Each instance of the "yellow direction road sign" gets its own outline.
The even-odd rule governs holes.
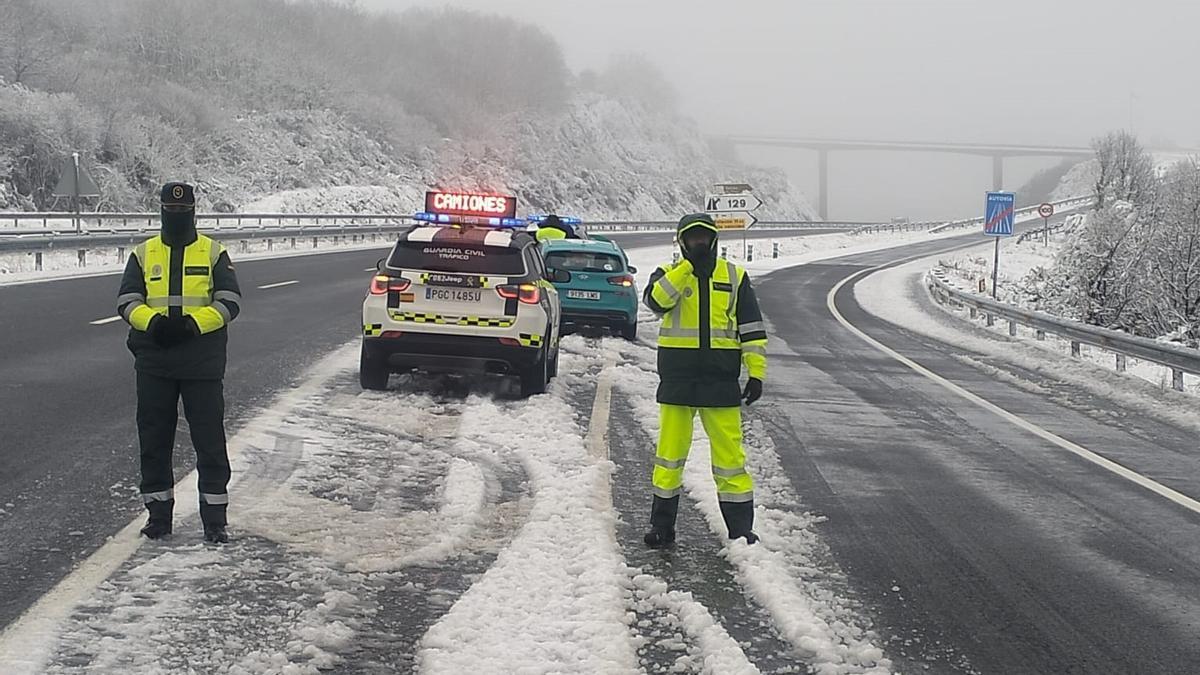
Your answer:
[[[717,213],[711,214],[718,229],[725,230],[740,230],[749,229],[753,224],[757,222],[757,218],[748,212],[727,212],[725,213]]]

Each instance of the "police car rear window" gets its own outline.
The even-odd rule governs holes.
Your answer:
[[[546,267],[563,270],[585,272],[619,272],[624,271],[624,264],[621,258],[615,255],[584,251],[559,251],[546,254]]]
[[[414,242],[402,242],[395,247],[387,263],[389,267],[455,273],[480,274],[503,276],[522,276],[525,272],[525,266],[520,249],[488,246],[471,246],[458,243]]]

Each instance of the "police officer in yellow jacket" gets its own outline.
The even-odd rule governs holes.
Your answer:
[[[753,481],[746,469],[741,430],[741,403],[751,404],[761,397],[766,368],[766,332],[756,297],[745,270],[717,255],[718,228],[707,214],[691,214],[680,220],[676,237],[684,258],[676,264],[660,266],[652,275],[643,302],[662,319],[658,341],[659,402],[661,427],[652,479],[654,495],[645,543],[653,549],[672,544],[685,463],[690,449],[694,417],[698,414],[711,443],[711,465],[721,511],[731,539],[742,538],[751,545],[758,540],[753,530]],[[743,364],[750,375],[744,388],[738,383]]]
[[[540,223],[535,235],[535,239],[540,243],[553,240],[571,238],[577,238],[573,230],[566,224],[556,214],[550,214]]]
[[[226,363],[227,324],[239,316],[241,297],[233,266],[224,245],[196,232],[194,189],[186,183],[167,183],[161,193],[162,233],[138,245],[127,263],[117,299],[118,313],[131,325],[127,344],[135,359],[138,427],[141,469],[140,490],[150,518],[140,533],[155,540],[171,533],[174,501],[172,459],[178,414],[177,405],[181,396],[198,462],[200,512],[206,541],[227,543],[227,486],[230,474],[224,427],[223,379]]]

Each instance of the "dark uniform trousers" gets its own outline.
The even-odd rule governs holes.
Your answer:
[[[223,381],[216,379],[179,379],[163,377],[138,371],[136,377],[137,399],[137,422],[140,445],[141,492],[146,495],[171,491],[174,485],[173,454],[178,416],[178,402],[181,397],[197,459],[196,464],[199,479],[200,506],[203,523],[226,525],[225,512],[228,501],[227,490],[230,474],[224,425]]]

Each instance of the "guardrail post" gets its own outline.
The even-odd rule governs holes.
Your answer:
[[[1013,320],[1009,320],[1009,328],[1008,332],[1010,337],[1017,337],[1017,322]]]
[[[43,254],[40,250],[35,253],[35,271],[43,271]]]
[[[1121,373],[1125,373],[1127,369],[1127,359],[1125,355],[1120,353],[1116,353],[1116,372]]]
[[[1172,368],[1172,381],[1173,389],[1180,392],[1184,391],[1184,372],[1176,368]]]
[[[78,267],[86,267],[86,249],[78,249]]]
[[[1071,341],[1071,355],[1076,358],[1081,357],[1081,343],[1077,341]]]

